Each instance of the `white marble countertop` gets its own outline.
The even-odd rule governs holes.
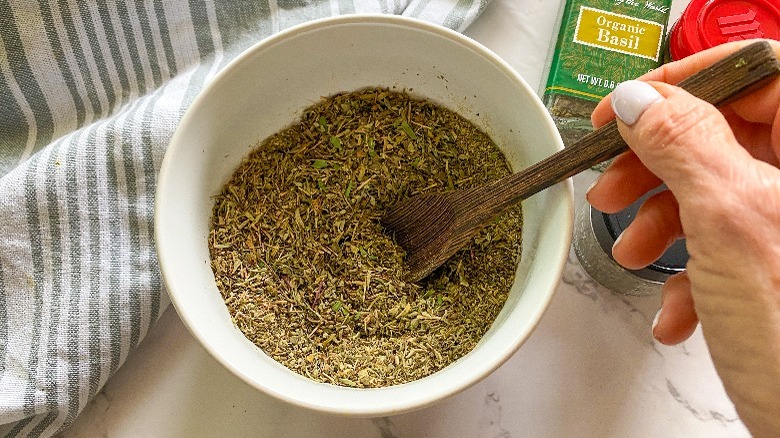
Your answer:
[[[178,318],[173,306],[168,308],[146,338],[63,436],[70,437],[108,436],[113,437],[244,436],[281,437],[471,437],[494,438],[521,437],[654,437],[671,436],[730,437],[749,436],[718,380],[700,331],[681,346],[667,347],[655,342],[649,330],[661,297],[629,298],[613,294],[589,280],[572,254],[561,285],[541,323],[525,345],[497,371],[477,385],[430,408],[387,418],[357,419],[322,414],[291,406],[250,388],[211,358],[195,341]],[[552,35],[558,1],[545,0],[494,0],[465,34],[486,45],[513,66],[535,88],[543,78],[542,65]],[[575,177],[575,194],[578,204],[594,173]],[[688,1],[674,0],[673,21]]]

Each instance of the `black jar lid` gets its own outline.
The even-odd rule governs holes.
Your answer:
[[[607,214],[591,208],[591,221],[596,238],[604,251],[611,258],[611,250],[616,239],[628,226],[633,220],[641,205],[646,199],[654,194],[666,189],[662,186],[647,194],[625,209],[615,214]],[[663,282],[670,276],[685,270],[685,266],[689,258],[685,244],[685,239],[677,240],[664,254],[660,259],[643,269],[630,271],[635,275],[644,279],[652,281]]]

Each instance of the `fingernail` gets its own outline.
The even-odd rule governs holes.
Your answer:
[[[618,85],[612,93],[611,104],[613,110],[617,116],[626,124],[630,126],[635,124],[637,121],[650,105],[662,99],[661,94],[653,87],[649,84],[645,82],[634,80],[629,80]]]
[[[619,245],[623,238],[625,233],[621,233],[616,239],[614,242],[612,248],[614,252],[614,248]]]
[[[652,325],[652,330],[654,331],[658,323],[661,312],[661,309],[660,309],[656,312]]]
[[[599,180],[599,178],[597,178],[597,179],[593,181],[587,189],[586,192],[586,197],[594,187],[598,184]]]
[[[651,332],[654,338],[660,342],[662,342],[661,338],[655,333],[656,326],[658,325],[659,318],[661,313],[661,309],[659,309],[656,314],[653,321],[651,329]]]

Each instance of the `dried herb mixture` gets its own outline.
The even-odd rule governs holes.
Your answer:
[[[471,187],[499,178],[511,172],[503,156],[490,138],[457,114],[409,95],[384,89],[367,89],[326,98],[303,113],[300,122],[262,141],[242,163],[215,201],[209,245],[216,282],[236,326],[267,354],[290,369],[313,380],[350,387],[381,387],[409,382],[438,371],[473,349],[501,310],[513,280],[521,245],[522,214],[519,205],[482,231],[475,240],[419,285],[404,282],[403,252],[383,231],[377,219],[399,200],[419,193]]]

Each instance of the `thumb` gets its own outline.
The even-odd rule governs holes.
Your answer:
[[[679,197],[689,193],[700,196],[703,188],[711,190],[721,187],[724,181],[733,175],[734,166],[751,159],[749,153],[738,143],[725,118],[715,107],[695,97],[678,87],[660,82],[643,82],[634,80],[621,83],[614,91],[611,98],[612,108],[617,116],[619,129],[624,139],[646,167],[663,181]]]

